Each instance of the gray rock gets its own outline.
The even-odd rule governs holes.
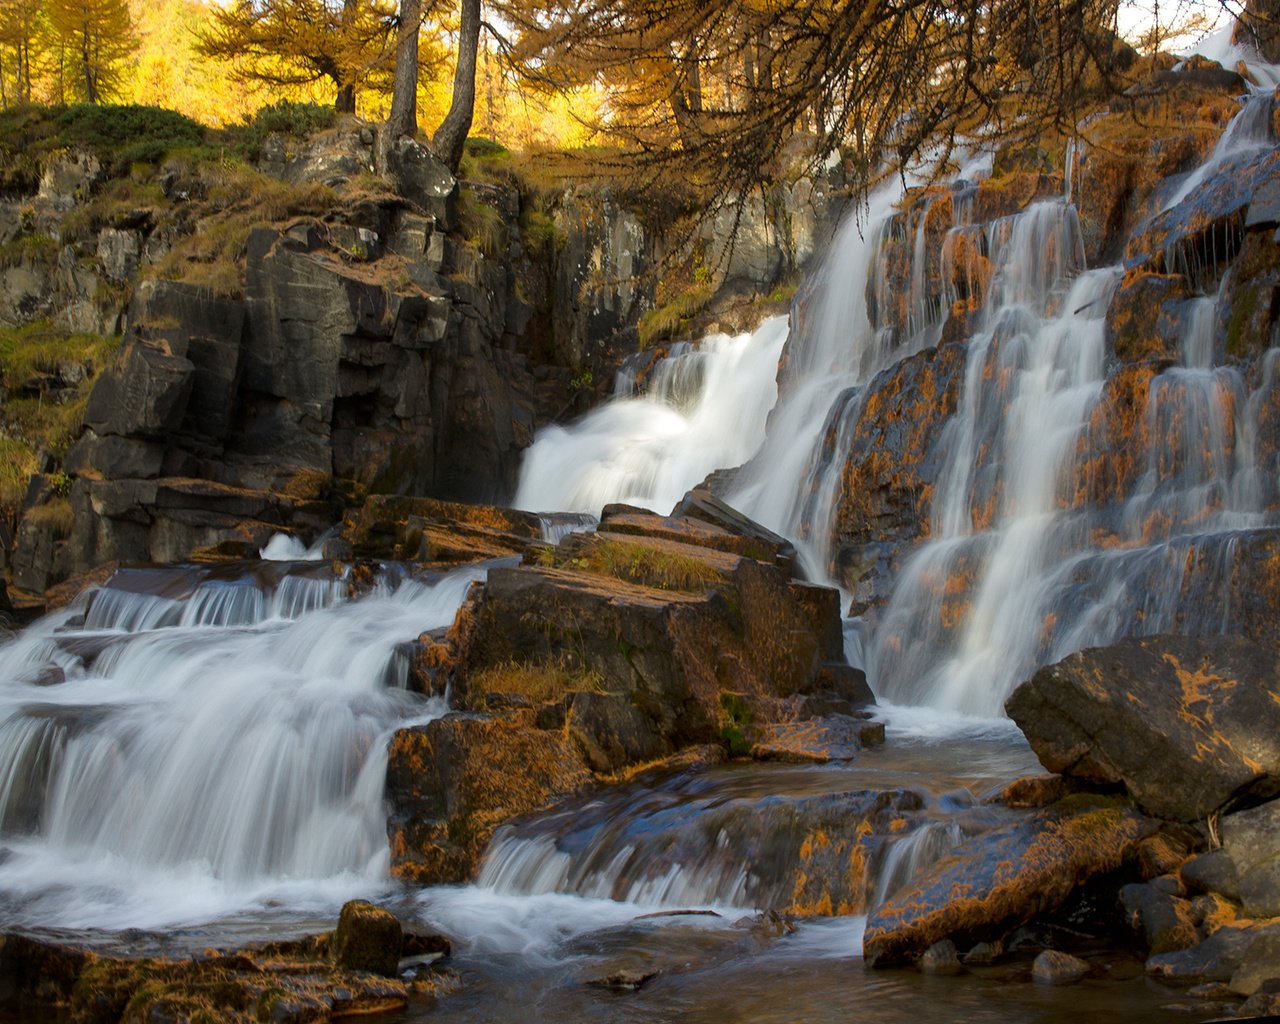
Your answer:
[[[409,137],[403,137],[390,147],[387,153],[387,167],[388,173],[400,194],[433,216],[442,229],[447,232],[456,225],[458,194],[458,183],[447,167],[436,158],[425,146]]]
[[[1188,902],[1167,894],[1152,884],[1132,884],[1122,887],[1119,896],[1121,905],[1131,929],[1141,937],[1149,953],[1158,954],[1186,948],[1196,943],[1199,939]]]
[[[1004,953],[1004,946],[1002,941],[998,939],[990,942],[980,942],[972,947],[963,955],[962,960],[965,964],[983,965],[992,963],[998,960]]]
[[[1056,986],[1074,984],[1084,977],[1090,970],[1090,964],[1070,954],[1056,950],[1046,950],[1037,955],[1033,963],[1032,972],[1033,979],[1036,983]]]
[[[104,176],[100,161],[92,154],[82,151],[56,154],[46,164],[40,182],[38,196],[62,209],[68,209],[78,201],[87,201]]]
[[[193,382],[194,366],[190,361],[151,344],[136,342],[130,345],[122,365],[108,370],[101,375],[91,394],[85,413],[85,423],[99,435],[111,434],[162,439],[178,429],[185,413]]]
[[[1233,974],[1229,983],[1231,990],[1240,995],[1248,997],[1260,991],[1265,983],[1273,979],[1280,979],[1280,933],[1271,933],[1258,936],[1249,946],[1238,968]]]
[[[1272,801],[1258,807],[1226,816],[1221,821],[1223,848],[1232,861],[1239,879],[1239,894],[1245,913],[1249,916],[1266,918],[1280,916],[1280,801]]]
[[[165,448],[162,443],[114,435],[100,436],[87,427],[81,437],[71,446],[64,460],[64,469],[68,474],[96,479],[116,479],[127,478],[148,479],[159,475],[164,456]]]
[[[1014,691],[1005,706],[1046,768],[1097,785],[1123,785],[1145,812],[1160,818],[1198,822],[1246,794],[1269,796],[1280,790],[1280,655],[1242,639],[1153,636],[1121,640],[1112,646],[1081,651],[1043,669]]]
[[[1197,893],[1212,892],[1236,901],[1240,900],[1239,876],[1234,862],[1226,850],[1218,849],[1189,859],[1179,869],[1179,877],[1189,892]]]
[[[123,282],[132,278],[138,270],[142,249],[141,233],[137,231],[108,228],[100,232],[98,238],[97,257],[107,277],[117,282]]]
[[[1188,985],[1229,981],[1242,964],[1245,956],[1257,935],[1256,931],[1247,928],[1223,927],[1202,942],[1183,950],[1153,956],[1146,961],[1146,972],[1162,981],[1182,985]]]
[[[579,691],[568,695],[567,726],[571,737],[578,743],[590,767],[597,772],[611,772],[631,764],[653,760],[671,752],[671,748],[657,732],[652,719],[641,711],[624,695]]]
[[[954,942],[948,938],[935,943],[926,949],[919,960],[919,968],[923,973],[937,975],[952,975],[960,973],[963,969]]]

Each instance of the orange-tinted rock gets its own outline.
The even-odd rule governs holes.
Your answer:
[[[1072,467],[1075,476],[1067,507],[1120,505],[1131,494],[1146,466],[1151,439],[1147,409],[1151,383],[1159,368],[1149,363],[1124,367],[1108,377],[1081,433]]]
[[[997,938],[1041,913],[1057,909],[1087,879],[1118,870],[1141,838],[1154,832],[1158,825],[1119,802],[1094,797],[1074,796],[1019,822],[968,839],[930,870],[886,901],[869,916],[863,942],[864,958],[870,967],[912,962],[932,944],[949,937],[961,948]]]
[[[473,875],[480,856],[497,826],[510,818],[538,810],[591,783],[592,777],[575,745],[563,732],[533,728],[526,714],[512,713],[501,716],[449,715],[425,725],[396,731],[388,752],[387,792],[393,811],[389,824],[393,874],[420,884],[466,881]]]
[[[1107,312],[1106,323],[1108,343],[1117,359],[1129,363],[1150,359],[1163,360],[1177,360],[1180,355],[1179,349],[1180,337],[1184,326],[1178,315],[1178,306],[1189,297],[1185,279],[1178,275],[1160,275],[1142,272],[1128,274],[1117,291]]]
[[[1165,819],[1199,821],[1246,795],[1267,796],[1280,791],[1280,656],[1242,639],[1162,636],[1121,640],[1112,646],[1081,651],[1041,670],[1014,692],[1005,705],[1046,768],[1098,785],[1123,785],[1145,811]]]
[[[73,1020],[113,1022],[199,1021],[203,1024],[241,1024],[265,1020],[286,1024],[321,1024],[338,1018],[401,1011],[407,1006],[407,992],[401,981],[333,966],[307,950],[217,954],[210,952],[193,960],[131,959],[97,955],[78,949],[8,934],[0,940],[0,1004],[23,1006],[28,1020],[52,1017],[47,1007],[62,1006]]]
[[[1240,252],[1227,274],[1223,289],[1220,312],[1226,328],[1225,346],[1228,355],[1242,359],[1253,357],[1265,352],[1273,343],[1276,326],[1280,321],[1280,245],[1276,241],[1274,228],[1269,223],[1264,229],[1247,231]]]
[[[835,571],[845,587],[853,593],[855,611],[877,606],[887,599],[900,550],[927,537],[929,504],[942,464],[941,440],[945,423],[954,414],[963,378],[966,351],[962,345],[946,345],[910,357],[878,375],[867,388],[844,459],[843,485],[835,519]]]
[[[1005,786],[996,798],[996,802],[1015,809],[1041,808],[1055,803],[1079,789],[1079,784],[1065,776],[1052,774],[1023,777]]]
[[[365,971],[389,977],[397,977],[403,939],[400,921],[388,911],[363,900],[348,901],[342,908],[338,923],[329,946],[330,955],[339,966],[350,970]]]
[[[538,516],[517,510],[479,505],[470,505],[433,499],[390,495],[373,495],[358,509],[351,510],[344,521],[341,536],[351,544],[355,556],[365,558],[390,558],[429,562],[460,563],[519,554],[530,544],[541,539],[541,521]]]

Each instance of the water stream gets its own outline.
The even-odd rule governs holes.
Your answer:
[[[1010,983],[1026,965],[978,973],[965,988],[907,973],[865,973],[856,955],[866,910],[1002,812],[982,802],[993,789],[1037,768],[1023,740],[999,714],[1005,695],[1036,666],[1083,646],[1180,624],[1178,594],[1188,571],[1225,578],[1242,531],[1277,526],[1275,470],[1263,463],[1258,435],[1280,356],[1273,348],[1253,375],[1217,363],[1220,296],[1206,293],[1183,305],[1180,359],[1152,377],[1141,416],[1148,443],[1131,486],[1106,507],[1079,498],[1091,419],[1109,382],[1104,319],[1122,268],[1086,268],[1076,209],[1065,194],[985,225],[972,222],[972,181],[952,188],[953,217],[940,255],[945,283],[978,276],[975,252],[990,266],[986,302],[967,344],[959,405],[938,439],[944,456],[928,512],[928,539],[906,558],[885,606],[849,628],[850,646],[886,707],[890,743],[851,764],[812,768],[738,766],[618,788],[561,812],[501,829],[475,885],[408,892],[390,883],[383,795],[387,739],[396,728],[445,713],[444,704],[406,692],[400,645],[449,622],[482,567],[424,580],[392,566],[364,593],[294,538],[273,539],[257,564],[127,570],[0,646],[0,917],[8,925],[131,949],[181,952],[328,927],[344,899],[370,896],[454,937],[466,987],[423,1020],[776,1021],[903,1021],[937,1012],[972,1020],[1060,1021],[1105,1008],[1109,1020],[1157,1020],[1168,995],[1144,984],[1124,957],[1102,964],[1111,977],[1064,992]],[[811,578],[830,575],[844,454],[876,376],[939,344],[953,285],[931,294],[926,268],[926,203],[900,209],[901,189],[886,186],[841,227],[824,267],[800,292],[792,312],[747,335],[673,347],[638,390],[634,373],[621,376],[617,399],[573,425],[545,429],[525,458],[517,506],[593,515],[615,500],[665,511],[712,470],[741,466],[725,497],[796,543]],[[1274,142],[1258,101],[1247,102],[1205,167],[1180,183],[1166,205],[1190,201],[1213,167]],[[868,825],[840,890],[809,891],[795,867],[817,856],[814,878],[834,877],[814,851],[852,821]],[[628,997],[583,983],[611,971],[655,969],[658,980]],[[791,932],[753,916],[758,908],[794,905],[818,913]],[[903,302],[881,256],[891,243],[910,250]],[[1196,618],[1196,630],[1229,631],[1232,611],[1222,600]],[[550,539],[591,520],[560,516],[545,526]]]

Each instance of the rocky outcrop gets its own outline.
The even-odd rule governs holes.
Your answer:
[[[1046,767],[1098,786],[1122,786],[1147,813],[1171,820],[1200,821],[1238,802],[1274,796],[1280,789],[1280,664],[1275,654],[1236,638],[1145,637],[1121,641],[1109,647],[1082,651],[1043,669],[1016,690],[1005,705]]]
[[[1073,796],[1014,824],[999,827],[967,841],[871,913],[863,939],[863,955],[869,966],[913,962],[934,943],[950,938],[961,949],[1000,938],[1040,914],[1060,908],[1079,887],[1092,878],[1115,872],[1133,855],[1140,840],[1155,833],[1159,824],[1121,803],[1102,798]]]
[[[393,868],[420,881],[465,880],[497,824],[548,805],[602,777],[703,745],[722,746],[728,753],[810,760],[854,756],[860,747],[883,741],[883,729],[859,721],[858,710],[872,699],[859,673],[844,664],[837,593],[790,578],[791,547],[705,493],[694,492],[667,518],[615,505],[607,510],[596,534],[570,534],[557,545],[530,546],[520,567],[490,569],[485,584],[475,587],[445,638],[423,637],[416,660],[419,690],[445,692],[470,712],[397,733],[391,745],[387,787],[391,795]]]

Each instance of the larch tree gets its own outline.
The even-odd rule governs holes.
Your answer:
[[[878,168],[901,166],[924,157],[944,162],[956,147],[970,140],[1031,138],[1048,126],[1071,130],[1091,94],[1133,58],[1113,32],[1117,0],[804,0],[733,0],[719,5],[690,0],[551,0],[519,22],[518,57],[564,87],[603,82],[609,97],[599,128],[628,146],[631,161],[650,168],[678,163],[685,175],[716,195],[767,183],[796,134],[806,134],[817,159],[840,149],[854,160],[865,188]]]
[[[41,61],[45,31],[44,4],[39,0],[9,0],[0,10],[0,105],[7,107],[32,101],[37,64]]]
[[[120,89],[124,61],[133,53],[137,45],[127,0],[47,0],[47,11],[51,30],[60,54],[63,90],[67,95],[93,104],[114,97]]]
[[[211,7],[209,24],[199,36],[198,51],[206,57],[233,62],[241,78],[274,86],[300,86],[328,80],[335,90],[335,110],[354,114],[356,89],[388,74],[393,60],[396,8],[392,0],[237,0],[227,7]]]
[[[451,105],[444,119],[433,135],[432,143],[437,156],[456,174],[474,117],[476,71],[482,18],[481,0],[461,0],[460,22]]]

